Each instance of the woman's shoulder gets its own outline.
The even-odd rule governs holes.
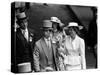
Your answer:
[[[84,42],[84,39],[78,36],[77,35],[77,38],[80,42]]]

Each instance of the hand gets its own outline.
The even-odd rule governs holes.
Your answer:
[[[41,72],[46,72],[46,70],[44,69],[42,69]]]
[[[64,52],[64,48],[63,47],[59,47],[61,48],[58,48],[58,51],[59,53]]]

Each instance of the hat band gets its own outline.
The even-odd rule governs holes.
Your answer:
[[[22,18],[18,18],[18,20],[20,20],[29,19],[26,17]]]

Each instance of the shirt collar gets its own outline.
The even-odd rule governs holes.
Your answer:
[[[77,40],[78,36],[77,33],[74,40],[73,41],[71,37],[69,37],[72,42],[76,40]]]
[[[25,32],[23,31],[27,32],[28,31],[27,27],[24,31],[22,28],[21,30],[23,34]]]
[[[44,39],[45,41],[50,40],[50,36],[49,38],[45,38],[44,36]]]

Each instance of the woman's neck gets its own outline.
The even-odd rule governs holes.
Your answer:
[[[72,40],[74,40],[76,36],[77,35],[72,35],[74,36],[70,36]]]

